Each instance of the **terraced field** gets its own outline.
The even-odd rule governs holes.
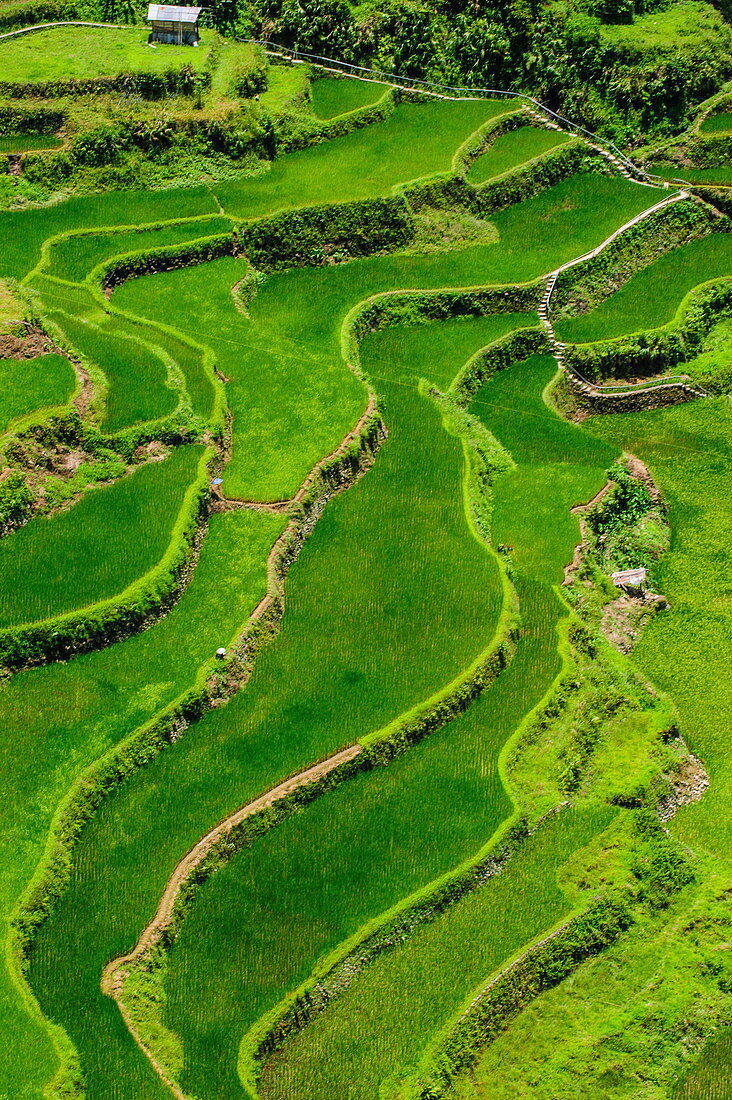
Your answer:
[[[618,398],[572,374],[574,357],[594,355],[627,378],[685,369],[721,384],[732,259],[727,217],[620,175],[615,162],[567,132],[515,121],[515,100],[415,98],[382,85],[276,66],[257,102],[294,135],[292,151],[193,186],[87,195],[0,213],[0,280],[29,304],[25,323],[0,334],[0,624],[3,802],[0,1096],[304,1100],[603,1096],[716,1096],[729,1045],[714,1035],[729,1019],[730,849],[721,823],[732,787],[728,727],[729,403],[670,382],[668,408],[642,383]],[[115,76],[141,52],[138,29],[121,30],[103,65],[80,47],[70,77]],[[621,594],[608,575],[614,560],[646,568],[648,588],[668,601]],[[10,79],[53,79],[31,70],[28,39],[8,51]]]

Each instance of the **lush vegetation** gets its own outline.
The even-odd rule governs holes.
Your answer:
[[[224,475],[227,494],[244,499],[277,500],[293,494],[319,456],[330,451],[357,419],[365,404],[364,388],[342,367],[340,326],[347,311],[366,296],[398,286],[413,288],[475,285],[530,280],[557,262],[589,248],[647,204],[647,196],[630,184],[596,175],[578,176],[496,216],[501,243],[468,247],[448,255],[438,252],[372,258],[341,266],[294,270],[268,278],[244,316],[237,312],[229,288],[247,273],[242,261],[222,260],[206,269],[195,268],[172,273],[164,280],[149,278],[127,283],[112,299],[123,308],[158,321],[184,321],[214,350],[222,372],[229,378],[228,399],[233,415],[233,457]],[[315,361],[321,366],[316,380],[311,369]],[[308,426],[302,437],[293,429]]]
[[[132,23],[127,29],[58,28],[0,41],[0,161],[0,422],[0,713],[3,790],[2,927],[0,1096],[165,1097],[164,1074],[191,1097],[341,1098],[633,1097],[714,1093],[729,1055],[730,993],[729,830],[723,825],[732,782],[727,745],[729,410],[726,396],[650,411],[626,410],[679,395],[664,388],[607,403],[615,416],[586,418],[605,397],[572,390],[537,311],[548,276],[670,193],[625,179],[575,134],[528,124],[515,99],[426,97],[271,60],[249,34],[431,80],[523,89],[641,150],[643,159],[720,180],[730,168],[725,133],[697,120],[723,118],[732,31],[709,4],[580,0],[500,6],[439,3],[246,0],[205,10],[202,48],[148,47],[142,11],[113,0],[0,1],[0,27],[72,17]],[[722,216],[688,201],[665,207],[557,283],[553,314],[568,366],[585,358],[598,377],[674,366],[725,394],[730,380],[729,205],[721,188],[704,190]],[[218,822],[347,745],[360,751],[349,763],[263,807],[218,841],[183,886],[160,942],[134,960],[113,991],[101,971],[135,944],[174,874]],[[620,594],[608,573],[642,565],[660,598]]]
[[[3,743],[4,807],[3,834],[14,857],[4,866],[2,900],[3,923],[7,925],[42,855],[53,816],[76,778],[192,685],[200,671],[210,672],[216,647],[229,644],[265,591],[265,555],[282,527],[282,519],[247,512],[212,517],[196,571],[176,607],[154,627],[111,648],[18,675],[3,684],[0,706],[7,736]],[[28,1013],[16,979],[5,963],[0,984],[0,1007],[4,1032],[14,1053],[13,1059],[0,1061],[0,1083],[9,1094],[36,1096],[54,1072],[56,1059],[44,1027]]]
[[[439,414],[427,398],[395,385],[389,395],[391,433],[373,470],[351,491],[330,504],[289,577],[287,609],[280,638],[260,657],[249,688],[223,709],[212,712],[104,804],[85,836],[84,849],[92,854],[76,863],[73,887],[60,903],[67,914],[42,929],[33,981],[50,1013],[63,1021],[80,1049],[90,1081],[102,1083],[116,1064],[134,1095],[137,1059],[124,1042],[101,1049],[98,1041],[113,1006],[98,990],[99,966],[134,939],[140,904],[152,909],[168,874],[191,843],[216,820],[298,768],[377,729],[457,676],[492,639],[504,598],[496,563],[468,529],[461,486],[462,455],[459,441],[443,432]],[[304,961],[307,966],[324,941],[329,945],[400,895],[381,856],[382,877],[371,892],[353,896],[354,913],[332,904],[351,893],[351,859],[361,852],[347,843],[334,870],[333,888],[323,900],[335,923],[329,930],[315,913],[311,923],[315,941]],[[69,932],[88,913],[91,898],[96,909],[95,956],[77,959],[94,1012],[77,1016],[78,988],[56,970],[56,961],[74,949]],[[454,803],[446,783],[441,803],[452,852],[459,858],[479,839],[471,820],[454,821]],[[431,877],[435,865],[413,866],[420,836],[430,836],[430,803],[426,802],[412,841],[406,837],[403,872],[408,889]],[[504,329],[513,323],[500,319],[452,333],[468,351]],[[279,941],[283,967],[298,966],[298,939],[292,939],[292,962],[287,962],[285,925],[260,927],[263,955],[269,943]],[[374,793],[363,810],[357,792],[353,811],[363,823],[382,793],[380,768],[357,783]],[[229,1060],[220,1066],[229,1081],[235,1070],[239,1028],[229,1028]],[[322,640],[306,664],[299,657],[316,630]],[[453,364],[452,340],[440,342],[447,377]],[[303,896],[294,886],[283,906],[302,910]],[[400,789],[396,783],[389,819],[398,826]],[[282,887],[288,877],[266,875],[261,886]],[[373,837],[375,867],[382,840],[377,831]],[[271,835],[276,851],[283,852],[279,828]],[[283,991],[277,978],[267,1003]],[[273,981],[264,972],[251,989]],[[256,895],[251,895],[253,925],[258,911]],[[410,581],[417,572],[422,577],[418,592]],[[424,849],[424,861],[432,861],[432,848]],[[142,871],[132,887],[132,867]],[[149,829],[153,802],[156,827]],[[206,1074],[219,1071],[207,1061]]]
[[[701,283],[732,273],[732,236],[725,234],[712,234],[706,238],[683,245],[641,270],[596,308],[587,314],[558,322],[556,328],[559,338],[568,342],[579,343],[607,339],[660,326],[672,320],[685,294]]]

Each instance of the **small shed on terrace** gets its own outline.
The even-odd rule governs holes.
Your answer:
[[[149,4],[147,19],[152,25],[150,41],[181,45],[197,45],[199,37],[198,28],[198,19],[202,9],[198,7],[177,6]]]

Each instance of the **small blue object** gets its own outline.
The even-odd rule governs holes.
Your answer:
[[[223,480],[222,478],[214,478],[212,481],[212,485],[217,486],[221,484],[222,484]]]

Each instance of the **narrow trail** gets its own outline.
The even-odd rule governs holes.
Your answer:
[[[650,385],[646,382],[628,383],[621,386],[605,386],[594,383],[580,374],[574,367],[565,363],[564,356],[566,345],[558,340],[550,316],[551,299],[560,275],[565,271],[594,258],[618,238],[645,219],[670,205],[693,197],[689,192],[683,190],[662,200],[637,215],[614,232],[604,241],[594,249],[561,265],[546,275],[547,283],[541,303],[537,311],[542,325],[549,337],[554,357],[560,370],[572,377],[578,389],[589,396],[602,397],[615,397],[632,396],[666,389],[679,390],[683,396],[690,398],[709,396],[701,387],[685,375],[670,377],[667,382],[660,381]]]
[[[154,917],[143,931],[132,951],[110,962],[104,970],[101,981],[102,991],[120,1003],[119,995],[125,975],[125,968],[139,959],[155,945],[170,924],[181,889],[214,846],[248,818],[260,813],[299,789],[320,779],[360,754],[363,748],[358,744],[354,744],[284,781],[253,801],[238,809],[217,825],[196,844],[179,863],[168,881]]]

